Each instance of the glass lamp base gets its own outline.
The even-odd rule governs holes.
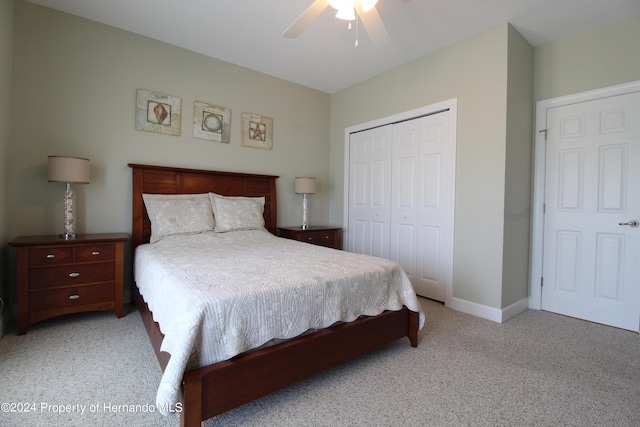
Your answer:
[[[70,240],[75,239],[76,235],[74,231],[73,199],[73,193],[70,182],[66,184],[64,203],[64,224],[65,232],[60,235],[60,237],[66,240]]]
[[[303,215],[301,229],[305,230],[306,229],[308,228],[307,222],[308,216],[308,209],[307,194],[303,194]]]

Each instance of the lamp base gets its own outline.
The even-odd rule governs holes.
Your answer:
[[[65,232],[60,235],[60,237],[66,240],[71,240],[75,239],[76,235],[74,231],[73,201],[73,192],[70,183],[66,183],[65,195],[64,202],[64,224]]]
[[[307,227],[308,209],[307,194],[303,194],[303,215],[301,229],[305,230]]]

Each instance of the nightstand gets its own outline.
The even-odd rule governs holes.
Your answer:
[[[87,311],[113,310],[118,317],[124,317],[124,300],[123,296],[124,276],[124,243],[130,239],[127,234],[92,234],[78,235],[75,239],[67,240],[58,236],[20,236],[8,244],[17,248],[18,335],[25,334],[29,325],[47,319],[66,314]]]
[[[278,228],[278,236],[286,238],[337,249],[341,249],[341,235],[342,229],[338,227],[311,226],[303,230],[301,227],[282,227]]]

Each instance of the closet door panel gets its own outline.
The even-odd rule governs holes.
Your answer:
[[[398,158],[394,165],[397,172],[394,177],[399,185],[394,186],[394,193],[392,198],[395,202],[394,207],[401,209],[416,209],[416,180],[418,168],[417,163],[417,159],[414,157],[405,157],[403,158]]]
[[[358,220],[354,220],[350,222],[350,232],[349,239],[352,246],[352,252],[364,253],[366,246],[366,232],[367,224],[363,221]]]
[[[419,275],[422,280],[426,280],[434,282],[438,282],[438,256],[439,258],[438,250],[440,242],[440,227],[423,226],[419,228],[418,244],[420,245],[418,252],[420,253],[421,257],[418,264],[420,265],[420,273]]]
[[[445,290],[442,285],[442,281],[440,275],[441,256],[440,252],[441,242],[441,228],[432,226],[421,226],[419,229],[418,243],[419,247],[417,251],[419,255],[417,262],[418,269],[417,278],[411,283],[417,283],[420,288],[420,294],[439,301],[444,301],[445,295]]]
[[[417,294],[441,301],[445,300],[447,287],[451,279],[447,273],[451,268],[452,238],[453,234],[454,172],[455,156],[453,132],[453,119],[450,113],[441,113],[420,118],[420,172],[417,217],[417,225],[419,232],[416,264],[420,270],[416,275],[416,279],[412,282]]]
[[[388,240],[388,224],[384,222],[380,221],[371,221],[370,226],[369,233],[371,237],[371,243],[369,249],[367,253],[373,256],[384,258],[388,257]]]
[[[350,138],[348,227],[349,228],[347,249],[353,252],[387,258],[389,257],[389,209],[391,186],[391,125],[385,127],[377,128],[352,134]]]
[[[401,265],[413,283],[416,279],[416,260],[417,224],[416,219],[418,204],[418,190],[420,175],[419,154],[420,148],[419,133],[419,119],[394,124],[393,141],[392,192],[391,201],[391,258]]]
[[[416,239],[415,226],[411,224],[396,224],[395,231],[397,235],[396,244],[394,251],[397,256],[396,260],[407,274],[410,279],[413,283],[416,269],[415,262],[415,253]]]
[[[357,144],[356,146],[360,155],[351,165],[350,172],[350,207],[349,228],[351,231],[349,235],[350,245],[354,251],[364,253],[368,245],[367,230],[368,228],[367,219],[369,215],[368,211],[367,184],[369,166],[367,160],[367,156],[362,156],[361,150],[362,150],[361,144]]]
[[[422,209],[437,209],[440,204],[441,173],[440,162],[441,154],[428,154],[421,157],[421,172],[419,192],[420,204]]]

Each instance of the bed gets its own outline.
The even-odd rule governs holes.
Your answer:
[[[181,403],[164,410],[180,412],[181,426],[198,426],[202,421],[227,411],[404,337],[408,337],[412,347],[418,346],[418,331],[424,321],[424,316],[411,301],[412,311],[406,305],[396,309],[390,309],[376,315],[360,316],[352,321],[340,322],[267,346],[263,346],[205,366],[191,367],[180,375]],[[241,234],[249,238],[276,244],[312,246],[307,244],[275,238],[277,222],[276,176],[212,171],[134,164],[129,164],[133,171],[132,253],[136,264],[135,255],[139,246],[141,255],[152,237],[151,224],[143,198],[147,195],[186,195],[214,193],[222,197],[234,197],[263,198],[263,225],[268,232],[256,230]],[[146,291],[139,289],[138,281],[143,281],[143,277],[134,277],[134,297],[159,362],[165,374],[172,369],[171,354],[161,349],[165,337],[143,297]],[[332,249],[317,247],[317,256],[334,257],[338,252]],[[193,237],[209,244],[209,234]],[[168,239],[157,248],[168,245]],[[289,247],[293,254],[298,247]],[[211,238],[218,239],[214,232]]]

